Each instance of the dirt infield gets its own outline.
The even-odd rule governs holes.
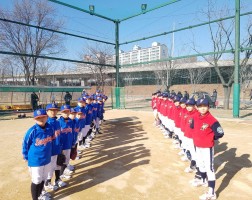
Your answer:
[[[183,172],[188,163],[182,162],[177,154],[179,152],[172,147],[172,141],[169,139],[165,139],[158,129],[152,125],[153,119],[152,112],[121,110],[112,110],[106,112],[106,120],[101,131],[105,133],[97,136],[92,143],[92,147],[83,153],[83,158],[77,161],[70,161],[77,167],[73,176],[68,182],[70,184],[65,188],[52,193],[54,199],[76,200],[80,199],[101,200],[136,200],[140,199],[153,200],[177,200],[186,199],[190,200],[195,199],[204,192],[207,188],[194,188],[188,183],[194,176]],[[251,121],[247,120],[231,120],[219,119],[225,131],[225,135],[216,146],[215,164],[217,180],[216,188],[219,199],[224,200],[234,199],[245,200],[252,198],[252,167],[250,154],[252,147],[252,137],[251,133],[252,127]],[[0,174],[1,178],[0,185],[0,199],[15,199],[22,200],[31,199],[30,192],[30,178],[26,164],[22,159],[21,151],[22,139],[26,130],[34,123],[32,118],[27,119],[9,120],[4,120],[0,121],[0,143],[2,151],[0,155]]]

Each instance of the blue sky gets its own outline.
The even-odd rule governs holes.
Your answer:
[[[187,26],[192,25],[206,21],[205,17],[199,12],[204,9],[206,9],[207,0],[181,0],[181,1],[125,21],[120,24],[120,42],[128,41],[172,30],[173,26],[176,28],[181,28]],[[68,32],[93,38],[107,41],[114,42],[114,32],[115,30],[114,23],[64,6],[49,2],[56,10],[56,18],[59,20],[63,20],[65,24],[62,30]],[[62,1],[88,10],[89,5],[95,5],[95,12],[116,19],[120,19],[132,15],[141,11],[141,4],[146,3],[148,9],[155,7],[169,1],[170,0],[112,0],[108,1],[102,0],[60,0]],[[208,51],[212,51],[211,47],[211,43],[208,31],[208,27],[204,26],[196,29],[175,33],[175,55],[191,54],[195,53],[190,47],[193,40],[201,52]],[[58,55],[66,58],[77,59],[79,60],[79,55],[83,50],[87,44],[94,44],[86,40],[74,38],[69,36],[64,36],[64,44],[66,48],[66,53],[63,55]],[[130,51],[135,44],[145,47],[149,47],[152,42],[156,41],[165,44],[169,47],[171,46],[171,35],[167,35],[122,46],[119,48],[126,51]],[[231,14],[234,15],[234,8],[235,0],[218,0],[217,5],[220,10],[224,5],[228,5]],[[252,11],[252,5],[251,0],[241,0],[241,13]],[[13,2],[12,0],[1,0],[0,6],[8,10],[12,10]],[[248,17],[243,17],[241,25],[241,34],[244,35],[245,20],[246,22]]]

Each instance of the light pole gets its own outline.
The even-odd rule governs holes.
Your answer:
[[[174,60],[171,60],[170,63],[172,64],[168,65],[167,66],[167,75],[166,79],[168,80],[166,80],[167,84],[167,90],[169,89],[169,85],[170,69],[172,69],[174,66]],[[168,55],[169,57],[173,58],[174,54],[175,37],[175,36],[174,32],[173,32],[172,32],[171,47],[171,51],[170,56],[169,55],[168,53]],[[176,29],[175,28],[175,22],[173,22],[173,31]]]

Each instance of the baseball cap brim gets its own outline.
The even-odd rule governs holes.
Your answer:
[[[70,111],[70,109],[65,109],[61,110],[61,112],[68,111]]]
[[[40,118],[47,117],[47,115],[41,115],[34,117],[34,119]]]

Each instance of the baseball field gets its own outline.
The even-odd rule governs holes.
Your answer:
[[[195,200],[208,189],[204,187],[194,188],[188,182],[193,178],[193,174],[188,174],[183,171],[190,163],[181,161],[177,150],[173,148],[172,140],[164,138],[160,130],[153,126],[153,112],[145,111],[117,110],[110,110],[105,113],[106,120],[102,127],[103,134],[96,137],[92,142],[92,147],[86,150],[81,154],[82,159],[70,162],[76,167],[75,172],[70,180],[67,180],[68,186],[51,193],[53,199],[76,200],[82,199],[89,200],[178,200],[184,199],[189,200]],[[215,165],[217,181],[216,186],[216,192],[219,200],[245,200],[252,199],[252,160],[251,156],[252,148],[252,120],[240,119],[230,119],[220,118],[219,120],[224,130],[225,135],[215,147]],[[27,165],[22,158],[21,149],[23,136],[28,128],[34,124],[33,118],[23,118],[25,119],[5,120],[0,120],[0,128],[1,132],[0,143],[1,147],[0,162],[0,199],[7,200],[24,200],[31,199],[30,192],[30,178]]]

